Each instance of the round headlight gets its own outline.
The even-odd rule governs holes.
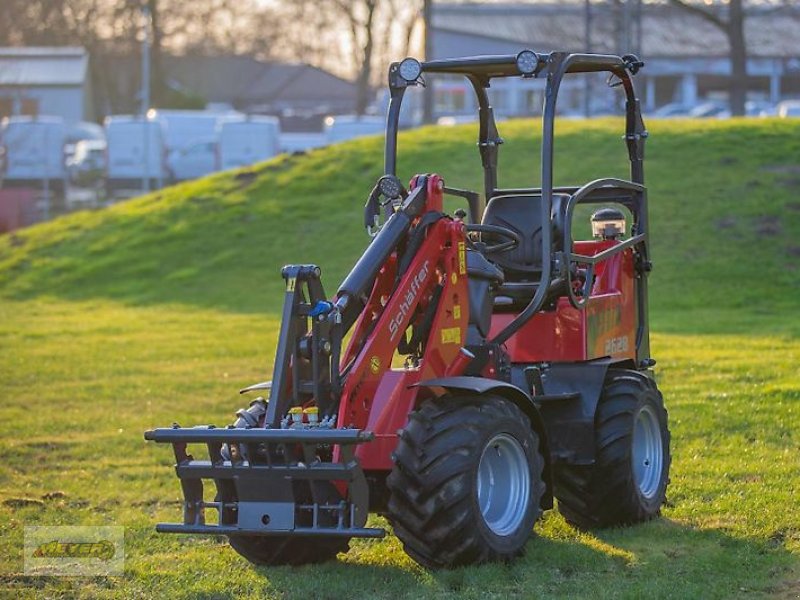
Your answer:
[[[534,74],[537,68],[539,59],[538,55],[531,50],[522,50],[517,56],[516,61],[517,68],[522,75],[530,75]]]
[[[420,77],[422,70],[421,64],[417,59],[411,58],[405,58],[399,65],[398,71],[401,78],[408,82],[415,82]]]
[[[389,175],[385,175],[380,178],[378,186],[380,191],[386,198],[393,199],[399,197],[402,192],[402,185],[400,181],[396,176]]]

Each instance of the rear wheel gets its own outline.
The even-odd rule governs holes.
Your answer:
[[[521,553],[541,512],[540,503],[545,490],[543,477],[544,460],[539,447],[539,440],[528,419],[515,404],[495,396],[447,396],[439,399],[426,401],[419,410],[410,415],[409,423],[402,433],[394,456],[395,467],[386,482],[389,489],[388,517],[408,554],[419,563],[431,569],[511,559]]]
[[[646,521],[658,515],[665,498],[670,466],[670,435],[662,396],[652,379],[637,371],[610,369],[596,412],[595,426],[596,460],[593,466],[570,465],[559,467],[555,473],[555,489],[559,510],[569,523],[583,529],[630,524]]]

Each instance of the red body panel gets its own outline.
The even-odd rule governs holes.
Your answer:
[[[464,343],[469,313],[467,286],[464,225],[459,221],[441,219],[429,228],[425,239],[394,293],[389,297],[396,271],[396,256],[379,274],[363,315],[357,324],[343,361],[345,365],[352,363],[343,391],[338,417],[339,425],[371,430],[375,435],[375,441],[358,448],[357,454],[365,470],[392,468],[391,454],[397,444],[397,431],[405,425],[416,401],[418,389],[408,387],[422,380],[442,375],[455,359]],[[431,334],[418,367],[396,370],[390,368],[400,338],[411,323],[420,318],[436,287],[441,282],[443,289],[431,329]],[[441,181],[437,176],[428,179],[428,208],[441,206],[442,198]]]
[[[365,309],[357,322],[341,364],[347,375],[342,393],[337,422],[339,426],[369,430],[376,436],[373,442],[359,446],[355,452],[365,470],[389,470],[393,467],[391,456],[397,444],[397,431],[405,426],[423,390],[412,386],[422,380],[443,376],[458,363],[457,358],[465,342],[469,313],[466,262],[465,228],[461,221],[442,218],[429,227],[426,236],[395,290],[399,258],[393,253],[378,274]],[[629,249],[597,265],[592,295],[584,311],[574,309],[566,298],[561,298],[555,310],[538,314],[505,344],[513,363],[580,361],[609,355],[619,358],[633,358],[635,354],[635,310],[633,253]],[[420,322],[436,288],[440,283],[443,288],[423,355],[416,366],[393,368],[392,363],[398,344],[410,325]],[[428,178],[427,211],[440,211],[442,204],[442,180],[435,175]],[[592,241],[575,243],[575,251],[580,254],[593,255],[614,245],[616,241]],[[515,314],[494,314],[490,338],[497,333],[514,318]]]
[[[598,264],[591,296],[584,310],[574,309],[567,298],[560,298],[554,311],[540,312],[505,343],[512,362],[517,363],[542,362],[568,362],[588,360],[605,356],[617,358],[635,358],[636,308],[634,294],[634,280],[635,274],[632,250],[626,250]],[[593,255],[614,245],[616,241],[603,241],[575,242],[575,251],[580,254]],[[514,319],[515,314],[495,314],[492,319],[491,336],[495,335]]]

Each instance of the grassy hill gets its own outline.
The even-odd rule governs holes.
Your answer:
[[[80,213],[0,239],[0,294],[14,299],[47,295],[67,299],[109,298],[131,304],[179,303],[238,312],[273,311],[281,300],[279,268],[287,262],[314,262],[322,266],[329,288],[336,286],[368,241],[360,226],[363,200],[382,170],[382,139],[372,138],[299,156],[282,157],[251,170],[224,174],[178,186],[102,211]],[[759,122],[679,122],[653,124],[647,150],[647,181],[650,191],[655,265],[652,299],[655,324],[673,328],[713,327],[713,311],[746,311],[756,316],[799,307],[800,223],[800,125],[774,120]],[[619,122],[610,121],[561,123],[557,140],[556,184],[579,184],[600,176],[626,176],[627,167]],[[417,172],[439,172],[450,185],[481,190],[482,174],[471,127],[426,129],[401,137],[399,172],[405,177]],[[538,184],[539,131],[532,121],[515,121],[501,124],[506,143],[501,149],[500,184],[507,187]],[[682,319],[670,318],[678,310]]]
[[[529,597],[533,595],[587,597],[731,597],[763,594],[791,598],[800,593],[800,374],[800,123],[776,120],[652,122],[647,151],[655,268],[652,276],[651,311],[659,382],[670,409],[674,456],[669,501],[662,519],[640,527],[587,534],[574,531],[554,512],[538,524],[525,558],[513,564],[429,574],[407,560],[396,539],[353,542],[353,550],[337,563],[308,569],[253,569],[219,541],[155,535],[152,523],[179,518],[179,486],[171,471],[169,451],[143,443],[142,430],[171,423],[226,423],[243,402],[235,390],[264,377],[270,370],[283,287],[278,269],[287,262],[314,262],[322,266],[327,289],[332,292],[368,241],[360,225],[363,200],[382,169],[382,139],[366,139],[172,187],[104,210],[79,213],[0,238],[0,591],[13,596],[208,597]],[[82,523],[126,526],[126,576],[84,581],[23,575],[22,526]],[[556,183],[576,185],[600,176],[626,176],[627,161],[618,120],[561,122],[558,126]],[[482,188],[473,126],[417,130],[401,136],[399,173],[438,172],[454,187]],[[511,187],[538,183],[539,134],[533,121],[502,122],[500,185]]]

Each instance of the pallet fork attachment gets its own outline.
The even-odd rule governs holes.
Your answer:
[[[368,513],[368,490],[364,473],[354,455],[355,445],[371,441],[372,435],[361,430],[223,429],[209,427],[177,428],[153,429],[145,433],[145,440],[172,444],[176,460],[175,469],[184,493],[183,523],[159,523],[156,528],[158,532],[224,535],[244,534],[264,536],[277,535],[362,537],[381,538],[385,533],[383,529],[365,527]],[[336,504],[318,495],[316,487],[320,482],[339,483],[346,492]],[[189,443],[205,444],[210,460],[197,460],[186,451]],[[319,449],[335,445],[340,449],[337,461],[323,461],[318,458]],[[216,489],[215,500],[207,501],[204,497],[203,479],[211,479]],[[311,499],[298,501],[295,492],[298,483],[308,485],[311,490]],[[205,508],[214,508],[218,514],[217,524],[207,524]],[[231,452],[229,448],[239,448],[238,452]]]

